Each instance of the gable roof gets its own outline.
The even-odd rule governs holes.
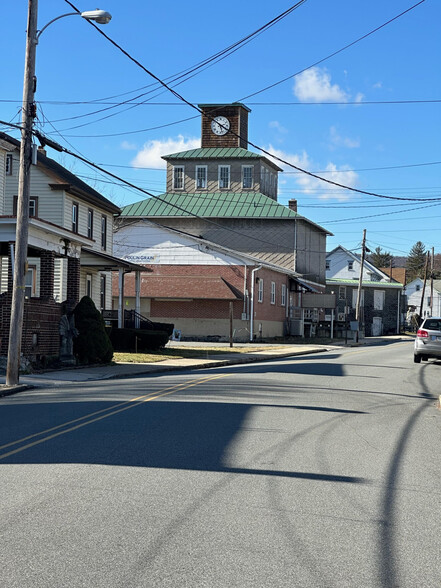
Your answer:
[[[70,193],[83,199],[99,206],[113,214],[119,214],[120,208],[110,201],[56,161],[46,156],[42,151],[38,151],[37,157],[37,161],[39,165],[56,175],[62,182],[58,185],[60,189],[64,189]],[[0,140],[6,141],[20,150],[20,141],[0,131]],[[51,189],[56,189],[58,184],[51,184]]]
[[[259,154],[240,147],[213,147],[211,148],[198,148],[166,155],[161,157],[166,161],[170,159],[179,160],[185,160],[202,159],[206,160],[215,159],[234,159],[257,160],[261,160],[263,161],[277,171],[284,171],[269,159]]]
[[[334,254],[337,250],[341,250],[347,255],[351,257],[355,261],[361,264],[361,256],[350,251],[340,245],[339,245],[333,249],[333,250],[326,254],[326,258],[328,258]],[[364,263],[364,269],[375,273],[382,277],[385,280],[389,280],[390,276],[375,266],[365,258]]]

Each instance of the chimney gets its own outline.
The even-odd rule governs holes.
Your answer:
[[[288,203],[288,205],[289,209],[295,212],[297,212],[297,199],[290,199]]]
[[[38,152],[44,155],[45,156],[47,155],[46,151],[43,146],[38,146]]]

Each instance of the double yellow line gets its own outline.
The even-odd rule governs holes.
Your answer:
[[[138,406],[141,404],[178,392],[188,389],[207,382],[227,376],[229,374],[220,374],[179,384],[165,389],[159,392],[143,395],[121,403],[115,404],[109,407],[60,424],[55,426],[0,446],[0,452],[12,447],[9,451],[0,454],[0,460],[60,436],[122,412]]]

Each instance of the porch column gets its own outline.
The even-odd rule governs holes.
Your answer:
[[[118,313],[118,328],[123,328],[124,320],[123,314],[124,312],[123,304],[124,296],[124,272],[123,268],[119,268],[119,290]]]
[[[54,270],[55,266],[54,262],[55,256],[54,252],[50,251],[42,251],[40,257],[41,261],[40,284],[40,298],[53,298],[54,294]]]
[[[141,279],[141,275],[140,271],[136,271],[135,274],[135,313],[136,311],[135,320],[135,328],[139,329],[140,327],[140,317],[139,319],[140,311],[140,293]]]
[[[79,302],[80,289],[80,261],[78,258],[68,257],[68,264],[67,287],[67,300],[72,300],[75,304]]]

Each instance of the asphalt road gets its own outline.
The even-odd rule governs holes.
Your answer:
[[[77,588],[204,587],[437,588],[441,587],[440,539],[441,413],[435,405],[440,391],[441,362],[414,364],[411,342],[351,349],[243,366],[35,390],[0,399],[0,587],[5,588]]]

